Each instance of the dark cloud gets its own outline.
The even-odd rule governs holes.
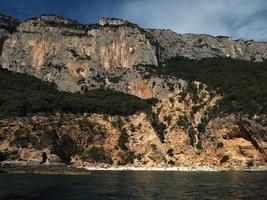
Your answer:
[[[120,15],[141,24],[146,27],[169,28],[179,33],[204,33],[214,35],[229,35],[235,38],[263,40],[267,41],[267,0],[163,0],[137,0],[135,1],[131,1],[125,2],[121,7]]]

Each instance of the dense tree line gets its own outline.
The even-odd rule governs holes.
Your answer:
[[[29,113],[46,112],[97,113],[127,115],[132,114],[138,111],[151,111],[152,100],[143,100],[134,96],[113,91],[101,90],[90,91],[84,94],[78,93],[73,94],[65,92],[59,92],[54,84],[48,83],[27,75],[10,72],[0,68],[0,117],[13,115],[20,116],[24,116]],[[199,60],[191,60],[186,58],[178,57],[169,60],[157,67],[153,66],[147,66],[146,70],[150,71],[150,75],[156,74],[177,76],[176,77],[191,81],[196,80],[207,84],[211,89],[215,90],[223,96],[219,106],[216,111],[222,113],[246,113],[251,115],[267,113],[267,61],[261,63],[257,63],[226,58],[210,58]]]
[[[33,113],[43,112],[50,113],[56,112],[79,113],[99,113],[115,115],[128,115],[140,111],[147,111],[152,109],[149,101],[143,100],[135,96],[126,94],[119,92],[107,90],[96,90],[85,93],[73,93],[61,92],[57,90],[55,85],[24,74],[14,73],[0,68],[0,117],[13,116],[24,116]]]
[[[152,73],[175,76],[187,80],[192,81],[196,80],[207,84],[211,89],[215,90],[224,97],[216,111],[222,113],[244,113],[252,115],[257,114],[267,114],[267,61],[260,63],[230,59],[231,58],[208,58],[200,60],[191,60],[186,58],[178,57],[169,60],[158,67],[148,67]]]

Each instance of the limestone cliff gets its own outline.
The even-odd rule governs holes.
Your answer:
[[[2,54],[2,49],[4,42],[10,35],[11,34],[15,31],[17,24],[18,26],[18,21],[9,16],[0,14],[0,57]]]
[[[262,42],[244,41],[241,40],[235,41],[228,37],[215,37],[207,35],[187,34],[181,35],[168,30],[161,30],[143,29],[125,20],[104,18],[100,19],[98,24],[84,25],[78,22],[67,18],[50,15],[45,15],[35,18],[30,19],[20,23],[10,17],[2,15],[0,19],[1,28],[0,37],[0,48],[1,52],[0,64],[4,68],[14,71],[31,74],[42,79],[54,82],[58,85],[59,89],[72,92],[82,90],[78,83],[79,81],[89,78],[91,72],[88,70],[92,67],[102,68],[111,71],[117,68],[130,68],[139,64],[157,65],[158,63],[170,58],[178,56],[183,56],[195,59],[220,56],[253,61],[262,61],[267,58],[267,44]]]
[[[119,91],[137,96],[143,99],[157,99],[152,108],[151,112],[142,112],[127,116],[116,116],[100,114],[81,114],[53,113],[49,116],[44,113],[39,113],[26,117],[17,117],[0,120],[0,160],[21,160],[42,162],[45,158],[45,162],[71,162],[77,165],[118,165],[159,167],[174,166],[208,166],[216,168],[244,168],[253,166],[266,166],[267,126],[258,119],[266,119],[266,115],[262,114],[249,117],[242,113],[211,117],[213,109],[217,107],[223,96],[203,83],[196,81],[187,81],[171,75],[158,74],[156,71],[158,64],[167,59],[180,56],[196,59],[211,57],[230,57],[236,59],[260,62],[267,58],[267,43],[239,40],[235,41],[228,37],[216,37],[205,35],[187,34],[181,35],[168,30],[161,30],[143,29],[125,20],[102,18],[98,24],[86,25],[67,18],[50,15],[45,15],[27,20],[20,23],[8,16],[0,15],[0,65],[9,70],[35,76],[43,80],[47,80],[56,84],[59,90],[74,92],[80,91],[85,92],[99,88]]]
[[[136,26],[131,26],[131,24],[113,25],[108,24],[100,25],[84,25],[72,20],[55,16],[41,16],[41,17],[28,20],[22,23],[17,27],[17,31],[5,41],[3,48],[2,61],[2,66],[14,71],[32,74],[43,79],[56,82],[62,90],[76,91],[80,89],[77,86],[77,81],[88,77],[89,71],[89,67],[96,66],[112,70],[116,68],[128,68],[138,64],[150,64],[157,65],[156,47],[152,45],[145,32]]]
[[[187,57],[193,59],[198,59],[210,57],[227,57],[235,59],[252,61],[261,62],[267,59],[267,42],[259,42],[239,40],[234,40],[230,37],[222,36],[218,36],[216,37],[208,35],[202,34],[178,34],[170,30],[146,29],[147,32],[149,32],[160,46],[160,53],[159,53],[161,61],[177,56],[182,56]]]
[[[20,160],[37,163],[42,163],[45,152],[45,162],[49,163],[68,162],[81,166],[100,166],[104,167],[113,166],[158,167],[171,167],[175,166],[184,167],[199,167],[208,166],[216,169],[243,168],[254,166],[266,166],[266,135],[266,128],[257,125],[252,121],[245,118],[238,119],[234,119],[225,118],[218,121],[213,121],[210,125],[206,136],[200,139],[194,147],[194,135],[190,136],[190,134],[178,124],[171,121],[166,134],[164,143],[161,142],[150,121],[144,112],[130,117],[94,115],[56,115],[52,116],[38,115],[31,118],[18,118],[10,120],[1,120],[1,132],[0,155],[1,161],[6,160]],[[246,127],[241,126],[239,122],[244,122]]]

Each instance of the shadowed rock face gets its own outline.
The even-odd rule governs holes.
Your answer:
[[[8,31],[9,32],[13,32],[16,30],[16,26],[20,23],[18,21],[14,19],[10,16],[3,14],[0,13],[0,29],[4,29]]]
[[[0,14],[0,57],[2,54],[2,50],[4,42],[10,35],[10,33],[14,33],[12,32],[16,31],[16,26],[18,25],[18,21],[9,16],[2,14]],[[1,62],[1,57],[0,60]]]

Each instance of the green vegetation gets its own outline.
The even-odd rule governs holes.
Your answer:
[[[192,126],[191,126],[188,131],[189,141],[190,139],[190,145],[193,146],[194,146],[194,145],[196,142],[196,132]]]
[[[78,123],[81,131],[87,132],[89,137],[88,139],[93,140],[94,136],[98,135],[99,136],[102,138],[104,138],[106,133],[106,130],[102,127],[101,126],[101,125],[95,122],[90,121],[85,118],[81,120]]]
[[[77,146],[76,142],[68,135],[63,135],[58,145],[54,146],[54,150],[55,154],[57,154],[64,162],[69,163],[71,160],[71,156],[77,153],[80,153],[80,149]]]
[[[136,156],[134,152],[131,151],[127,153],[126,163],[128,163],[133,164],[134,162],[134,158],[135,160]]]
[[[157,135],[159,138],[162,144],[163,143],[164,143],[165,138],[166,126],[165,124],[159,121],[158,115],[153,112],[150,112],[149,115],[149,119],[154,130],[157,134]]]
[[[69,29],[78,30],[85,30],[86,26],[82,24],[79,23],[79,22],[71,20],[66,23],[63,21],[44,21],[44,24],[47,26],[53,27],[57,27]],[[62,19],[65,20],[67,19]]]
[[[200,119],[202,120],[201,121],[198,125],[197,128],[200,133],[205,133],[206,129],[206,127],[209,121],[208,118],[204,117]]]
[[[115,120],[111,122],[113,127],[119,129],[121,129],[123,125],[123,122],[121,118],[119,117],[118,116],[116,120],[115,118]]]
[[[249,168],[254,166],[253,160],[249,160],[248,162],[247,160],[247,167]]]
[[[202,144],[202,140],[201,139],[197,141],[199,142],[197,142],[196,147],[198,150],[202,150],[203,149]]]
[[[7,155],[7,154],[3,152],[0,151],[0,162],[4,161],[5,159],[6,161]]]
[[[224,146],[225,145],[221,142],[218,142],[217,146],[217,150],[219,148],[223,148]]]
[[[172,116],[168,115],[165,115],[163,118],[164,122],[167,122],[169,125],[172,119]]]
[[[96,90],[84,93],[85,94],[77,93],[73,93],[61,92],[57,90],[55,85],[48,83],[27,75],[10,72],[0,68],[0,118],[11,116],[23,116],[40,112],[51,113],[57,112],[74,113],[97,113],[115,115],[129,115],[141,111],[151,111],[151,106],[150,101],[143,100],[135,96],[108,90]]]
[[[93,146],[92,148],[87,151],[83,153],[82,158],[83,160],[87,160],[97,162],[111,164],[113,163],[111,156],[102,148],[97,147]]]
[[[41,148],[39,144],[38,139],[33,135],[31,135],[30,131],[26,129],[17,129],[14,133],[14,138],[10,143],[9,145],[19,147],[26,148],[30,145],[32,145],[32,147],[36,149],[40,149]]]
[[[45,148],[49,148],[51,151],[51,153],[58,155],[64,162],[69,163],[71,159],[71,156],[76,153],[80,151],[73,139],[68,135],[63,135],[60,139],[56,131],[54,130],[46,130],[41,134],[39,136],[35,135],[28,130],[23,128],[19,129],[17,129],[14,133],[14,138],[10,143],[9,145],[12,146],[25,148],[29,148],[31,147],[38,150],[41,150]]]
[[[109,81],[115,84],[119,83],[122,79],[123,77],[123,75],[121,75],[115,76],[115,75],[111,77],[110,76]]]
[[[206,84],[212,89],[217,91],[219,94],[223,95],[223,98],[213,114],[243,113],[252,115],[257,114],[262,114],[267,113],[267,61],[260,63],[249,62],[247,61],[235,60],[228,58],[208,58],[200,60],[191,60],[186,58],[178,57],[167,61],[158,67],[146,66],[146,69],[152,74],[177,76],[176,77],[191,81],[197,80]],[[193,99],[197,102],[199,100],[196,95]],[[195,87],[189,87],[194,91]]]
[[[122,129],[121,132],[120,137],[119,135],[118,146],[123,150],[128,150],[128,147],[125,145],[129,142],[128,137],[129,137],[126,131],[126,129]]]
[[[230,159],[228,155],[224,155],[220,161],[220,164],[222,164],[226,162]]]
[[[173,151],[175,150],[171,149],[168,149],[167,154],[168,156],[173,157],[174,156]]]
[[[187,116],[185,115],[180,115],[176,123],[177,125],[185,130],[187,130],[190,126],[191,124]]]
[[[169,160],[168,163],[168,164],[173,166],[174,164],[175,166],[175,162],[173,160]]]
[[[40,145],[43,147],[48,148],[46,147],[52,148],[58,145],[59,137],[56,131],[54,130],[45,130],[40,136]]]

